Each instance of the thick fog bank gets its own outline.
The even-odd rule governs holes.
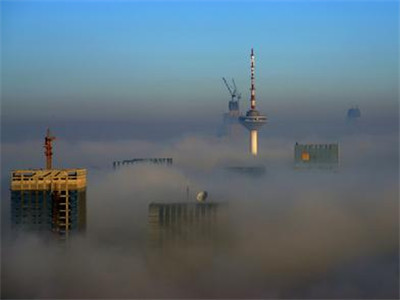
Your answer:
[[[254,298],[397,298],[399,274],[398,136],[389,132],[385,134],[362,133],[341,135],[335,140],[314,133],[302,138],[260,136],[258,160],[250,159],[247,150],[248,136],[244,134],[233,140],[222,138],[189,135],[164,142],[153,140],[78,141],[58,140],[55,165],[73,167],[88,167],[87,208],[87,226],[85,234],[73,236],[66,242],[45,239],[39,233],[25,234],[8,231],[3,235],[2,252],[2,298]],[[208,201],[227,204],[228,217],[226,235],[219,242],[192,247],[165,248],[160,251],[149,246],[148,206],[152,202],[178,202],[195,201],[196,193],[203,190],[209,191]],[[9,196],[6,179],[11,168],[42,167],[41,140],[9,142],[3,144],[3,167],[2,216],[9,221]],[[340,161],[338,170],[294,170],[293,165],[294,142],[340,142]],[[137,157],[173,157],[173,166],[134,165],[112,170],[112,161]],[[226,170],[226,166],[244,166],[253,164],[266,166],[263,176],[251,176]]]

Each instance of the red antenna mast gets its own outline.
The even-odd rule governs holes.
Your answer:
[[[255,77],[254,73],[255,65],[255,60],[253,48],[252,47],[250,56],[251,58],[251,90],[251,110],[255,110],[256,106],[255,91]]]
[[[44,144],[46,160],[46,169],[52,169],[52,141],[56,139],[55,137],[51,136],[49,127],[47,130],[47,134],[45,137],[45,144]]]

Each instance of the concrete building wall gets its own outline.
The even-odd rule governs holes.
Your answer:
[[[151,203],[149,206],[149,237],[150,241],[153,246],[161,246],[172,245],[178,243],[185,243],[189,244],[202,243],[212,240],[218,233],[219,226],[225,217],[224,213],[225,209],[224,204],[214,203],[195,203],[183,202],[181,203]]]
[[[61,236],[65,236],[72,232],[84,231],[86,227],[86,188],[79,190],[58,191],[44,190],[23,190],[11,191],[11,221],[12,229],[38,233],[51,232],[59,234]]]

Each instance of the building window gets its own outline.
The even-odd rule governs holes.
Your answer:
[[[310,156],[308,152],[302,152],[301,156],[301,160],[304,161],[308,161],[310,160]]]

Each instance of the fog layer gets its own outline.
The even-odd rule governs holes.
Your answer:
[[[393,134],[373,134],[363,131],[344,135],[336,135],[336,139],[312,133],[305,138],[262,136],[260,140],[260,154],[257,160],[249,158],[246,132],[235,139],[190,135],[160,143],[156,140],[74,141],[61,139],[56,142],[56,166],[69,167],[88,167],[87,210],[87,231],[82,235],[74,235],[65,243],[43,239],[38,233],[18,234],[9,230],[9,193],[3,188],[2,296],[6,298],[180,298],[398,298],[399,261],[398,226],[398,136]],[[226,203],[228,208],[228,224],[226,234],[217,242],[207,243],[198,247],[186,247],[155,249],[149,245],[148,205],[152,202],[178,202],[195,201],[195,194],[202,190],[208,190],[210,202]],[[336,172],[324,170],[293,170],[293,148],[295,142],[340,142],[340,165]],[[3,143],[3,187],[7,187],[7,172],[12,168],[42,167],[41,140]],[[137,157],[173,157],[173,166],[135,165],[115,170],[111,168],[113,160],[131,159]],[[227,171],[225,167],[250,165],[261,164],[266,167],[265,175],[256,177]],[[37,155],[33,155],[33,149],[38,149]],[[189,200],[186,193],[189,187]]]

